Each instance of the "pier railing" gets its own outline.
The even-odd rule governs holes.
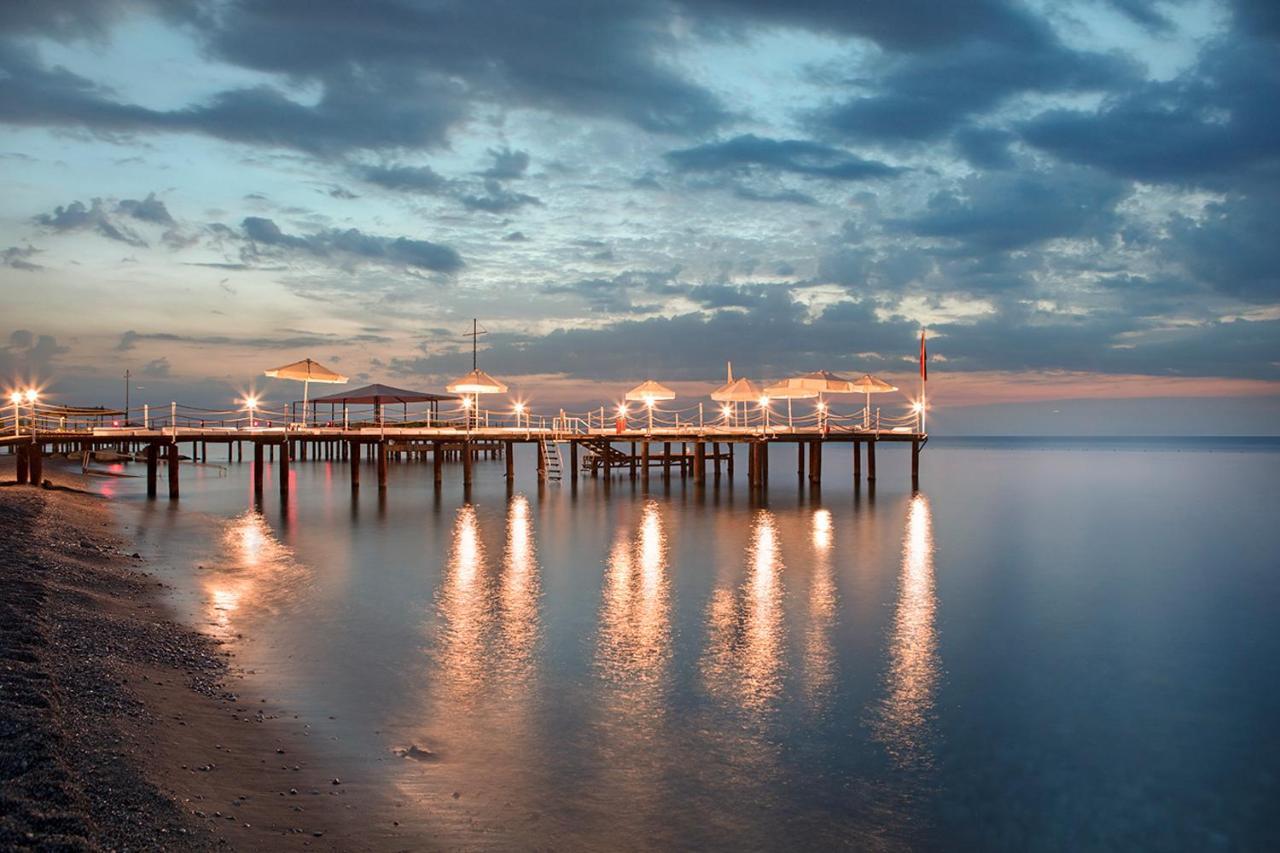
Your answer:
[[[912,405],[888,408],[805,402],[801,404],[775,401],[766,406],[755,404],[664,406],[604,406],[578,411],[535,412],[524,406],[506,409],[466,406],[442,413],[436,406],[390,405],[384,407],[309,405],[304,413],[289,405],[212,409],[171,402],[166,405],[145,404],[116,412],[71,409],[40,403],[7,407],[0,416],[0,435],[122,431],[173,432],[188,430],[249,432],[272,431],[314,431],[359,432],[372,430],[435,429],[470,433],[523,431],[563,436],[634,434],[638,432],[703,433],[758,431],[768,433],[922,432],[921,415]]]

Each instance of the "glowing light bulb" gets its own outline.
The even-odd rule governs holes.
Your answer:
[[[256,408],[259,399],[255,396],[248,396],[245,400],[245,404],[247,408],[251,410]]]
[[[22,393],[16,391],[9,394],[9,401],[14,404],[18,404],[22,401],[23,397]]]
[[[522,414],[525,410],[525,404],[522,402],[516,402],[514,405],[514,409],[517,414]]]
[[[924,411],[924,404],[920,402],[915,402],[912,406],[912,411],[918,414]]]
[[[762,396],[759,400],[759,404],[761,408],[766,408],[769,404],[770,398],[767,396]]]
[[[35,403],[39,397],[38,392],[34,389],[28,389],[25,393],[25,398],[28,403]]]
[[[617,406],[617,413],[619,417],[626,417],[628,413],[628,409],[625,404],[621,404]]]

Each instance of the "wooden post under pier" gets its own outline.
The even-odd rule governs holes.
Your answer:
[[[177,442],[173,441],[167,445],[168,481],[168,495],[171,501],[179,498],[179,450]]]
[[[349,441],[349,449],[350,453],[349,457],[351,490],[354,492],[358,491],[360,483],[360,467],[361,461],[359,449],[359,444],[355,439]]]
[[[280,447],[279,464],[279,488],[282,501],[288,499],[290,487],[290,458],[291,454],[288,442],[283,442]]]
[[[378,440],[376,447],[376,454],[378,487],[379,491],[385,491],[387,487],[387,460],[388,452],[387,443],[382,440]]]
[[[873,439],[867,442],[867,478],[868,482],[874,482],[876,479],[876,441]]]
[[[158,461],[159,447],[156,441],[147,442],[146,451],[146,468],[147,496],[152,499],[156,498],[158,493]]]

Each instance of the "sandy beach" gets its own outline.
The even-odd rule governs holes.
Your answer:
[[[44,488],[14,485],[12,457],[0,456],[0,655],[3,659],[3,691],[0,695],[0,848],[52,850],[245,849],[422,849],[428,839],[406,839],[389,803],[379,803],[370,790],[319,760],[309,741],[309,724],[263,697],[248,695],[233,660],[213,640],[177,623],[165,601],[165,587],[148,574],[144,560],[119,536],[105,499],[89,493],[80,474],[47,464]]]

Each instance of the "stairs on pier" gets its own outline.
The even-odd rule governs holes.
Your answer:
[[[544,478],[549,481],[561,481],[563,477],[563,462],[558,443],[548,436],[544,435],[539,438],[539,452],[543,461],[542,471]]]
[[[616,448],[608,440],[601,439],[583,441],[582,444],[587,451],[581,462],[581,469],[585,472],[589,472],[601,466],[607,470],[614,467],[622,467],[630,464],[630,455]]]

